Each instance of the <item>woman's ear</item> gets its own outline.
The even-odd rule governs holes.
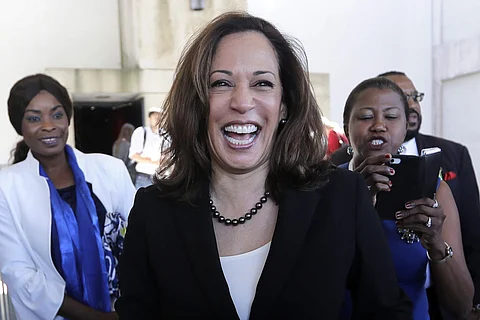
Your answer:
[[[280,119],[286,119],[288,118],[288,114],[287,109],[284,103],[282,103],[280,109]]]
[[[345,135],[350,142],[350,140],[348,126],[346,125],[343,126],[343,127]]]

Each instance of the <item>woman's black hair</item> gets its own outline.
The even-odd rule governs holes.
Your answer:
[[[343,122],[344,130],[348,137],[348,127],[351,113],[359,95],[365,90],[373,88],[382,90],[387,89],[391,90],[397,93],[404,107],[406,118],[408,118],[409,112],[409,107],[407,99],[404,93],[400,87],[396,83],[385,77],[378,77],[374,78],[371,78],[363,81],[354,88],[348,97],[345,106],[343,116]]]
[[[44,74],[35,74],[23,78],[14,84],[10,92],[7,104],[8,104],[8,113],[11,124],[19,135],[22,135],[22,122],[25,111],[30,102],[36,95],[42,91],[46,91],[53,95],[60,103],[64,109],[68,119],[69,125],[73,111],[73,105],[67,90],[56,79]],[[27,156],[29,148],[23,139],[16,146],[12,151],[13,163],[17,163],[23,161]]]

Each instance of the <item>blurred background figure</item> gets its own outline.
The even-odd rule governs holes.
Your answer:
[[[122,127],[120,131],[119,135],[116,141],[114,142],[112,150],[112,155],[117,158],[122,160],[125,164],[133,181],[134,181],[136,171],[134,163],[129,157],[129,151],[131,143],[131,138],[133,133],[135,129],[133,125],[129,123],[125,123]]]
[[[330,157],[331,154],[340,148],[344,145],[348,144],[348,139],[345,134],[344,131],[338,123],[331,121],[327,118],[323,116],[322,120],[325,126],[326,134],[328,141],[327,157]]]
[[[153,107],[149,109],[148,116],[148,125],[144,127],[138,127],[132,134],[129,152],[129,157],[131,160],[136,162],[135,168],[136,172],[134,180],[134,184],[137,189],[151,185],[155,173],[159,165],[160,160],[163,137],[164,136],[159,134],[158,117],[160,113],[161,109],[157,107]]]

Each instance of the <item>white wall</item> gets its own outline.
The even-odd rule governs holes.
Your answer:
[[[441,9],[442,16],[441,35],[442,43],[448,43],[446,42],[456,41],[478,35],[480,35],[480,1],[476,0],[461,0],[463,1],[442,0],[441,3],[442,8]]]
[[[431,1],[413,1],[409,2],[390,0],[332,0],[328,1],[310,0],[248,0],[248,11],[274,23],[282,30],[300,40],[305,47],[309,61],[310,71],[330,74],[331,120],[341,123],[344,105],[348,95],[357,84],[365,79],[386,71],[397,70],[406,72],[413,80],[418,90],[426,92],[426,97],[422,105],[424,120],[421,131],[428,133],[432,131],[430,94],[432,87],[432,42]]]
[[[480,100],[480,2],[476,0],[453,1],[447,0],[436,0],[437,8],[435,21],[438,21],[434,30],[437,40],[434,53],[442,59],[436,66],[439,79],[441,105],[438,111],[441,116],[441,127],[442,136],[448,139],[456,141],[466,145],[470,153],[476,173],[477,181],[480,181],[480,142],[478,138],[480,134],[480,128],[478,124],[480,117],[480,110],[478,101]]]
[[[0,164],[4,164],[8,161],[10,152],[18,138],[8,119],[7,106],[8,93],[14,82],[26,75],[43,71],[47,68],[120,68],[121,64],[118,16],[117,0],[18,0],[12,1],[2,0],[0,4],[0,68],[1,72],[0,85]]]
[[[476,172],[477,182],[480,177],[480,140],[477,138],[480,137],[480,127],[477,120],[480,119],[480,108],[479,104],[480,98],[480,72],[472,75],[457,78],[443,83],[443,113],[444,123],[449,124],[444,126],[444,136],[452,140],[460,142],[468,147]],[[460,112],[458,110],[465,110]]]

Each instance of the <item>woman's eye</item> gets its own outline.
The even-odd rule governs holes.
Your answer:
[[[53,116],[54,119],[60,119],[62,118],[64,114],[61,112],[57,112],[59,113],[55,113]]]
[[[361,120],[368,120],[373,118],[373,116],[369,115],[360,115],[358,118]]]
[[[227,81],[223,80],[216,80],[218,81],[214,81],[210,86],[211,88],[218,87],[224,87],[229,86],[229,83]]]
[[[36,122],[40,121],[40,118],[36,116],[30,116],[25,119],[29,122]]]
[[[394,114],[390,114],[392,115],[386,115],[386,118],[389,119],[397,119],[398,117],[398,115]]]
[[[264,80],[260,81],[259,80],[256,84],[255,82],[255,86],[262,87],[268,87],[273,88],[274,86],[272,82]]]

